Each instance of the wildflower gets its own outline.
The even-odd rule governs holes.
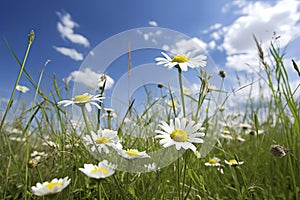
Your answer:
[[[194,151],[194,154],[198,159],[201,158],[201,153],[198,151]]]
[[[34,159],[30,159],[28,162],[28,166],[32,168],[33,168],[37,167],[40,162],[40,157],[39,159],[33,158]]]
[[[182,71],[186,71],[188,70],[188,66],[191,68],[195,68],[202,67],[206,66],[207,61],[206,63],[205,59],[208,58],[204,55],[201,55],[195,56],[195,52],[189,52],[185,55],[176,55],[172,58],[170,57],[166,54],[162,52],[160,53],[165,57],[159,57],[154,59],[157,61],[157,65],[164,65],[164,66],[169,68],[170,69],[174,67],[174,66],[178,66]]]
[[[50,182],[45,182],[41,184],[42,183],[37,183],[36,186],[32,186],[31,189],[34,194],[38,196],[42,196],[51,194],[55,194],[60,192],[70,184],[71,179],[70,179],[67,177],[59,179],[56,178],[54,179],[49,183]]]
[[[47,153],[43,152],[34,151],[34,152],[29,155],[34,159],[38,161],[43,157],[47,157],[49,155]]]
[[[233,137],[230,133],[229,131],[222,131],[222,133],[220,135],[221,137],[227,140],[232,140],[233,138]]]
[[[224,174],[224,170],[225,166],[222,164],[220,164],[217,170],[222,174]]]
[[[216,157],[215,157],[211,159],[209,159],[209,161],[205,163],[205,166],[220,166],[220,162],[219,164],[220,160],[220,159]]]
[[[150,157],[145,151],[141,152],[137,151],[139,150],[134,149],[130,149],[124,150],[122,149],[118,151],[119,155],[121,155],[123,158],[131,160],[131,159],[142,158],[150,158]]]
[[[250,124],[246,123],[240,123],[239,126],[244,130],[246,130],[252,128],[252,126]]]
[[[109,118],[107,117],[113,118],[117,117],[117,115],[113,109],[109,108],[105,108],[103,109],[107,112],[103,114],[102,117],[104,117]]]
[[[151,164],[146,165],[148,164],[143,165],[145,166],[145,169],[146,167],[148,171],[157,171],[161,169],[155,165],[157,164],[153,163]]]
[[[29,90],[29,88],[25,86],[17,85],[16,88],[16,90],[22,92],[23,93],[27,93]]]
[[[271,145],[270,149],[270,153],[276,158],[281,158],[285,156],[287,152],[288,153],[289,152],[289,148],[286,148],[282,146],[278,145]]]
[[[109,148],[107,147],[111,147],[116,150],[118,149],[122,149],[122,146],[120,142],[119,143],[119,138],[117,134],[117,131],[115,131],[108,129],[99,129],[97,132],[97,134],[92,131],[91,130],[91,134],[92,135],[86,136],[82,139],[86,142],[87,145],[92,145],[91,150],[91,151],[95,152],[97,150],[100,154],[102,151],[102,149],[105,153],[109,153]]]
[[[52,141],[44,141],[42,144],[42,145],[51,147],[55,148],[59,148],[59,144],[56,143]]]
[[[228,161],[226,160],[225,159],[225,163],[231,166],[234,166],[241,165],[245,162],[241,161],[238,161],[234,159],[232,159]]]
[[[247,134],[252,135],[260,135],[264,133],[264,130],[256,130],[258,131],[254,130],[249,130],[247,133]]]
[[[21,142],[25,142],[26,140],[26,138],[22,137],[17,137],[11,136],[8,138],[12,141]]]
[[[88,164],[84,164],[84,168],[79,168],[79,170],[89,177],[92,178],[99,179],[106,178],[114,174],[115,173],[116,165],[108,163],[107,159],[102,161],[97,164],[99,165]]]
[[[178,108],[178,104],[174,101],[170,100],[171,101],[166,101],[167,105],[172,108]]]
[[[242,142],[247,141],[245,139],[238,135],[236,135],[235,138],[237,140],[240,142]]]
[[[180,118],[175,118],[175,120],[170,120],[170,124],[165,123],[167,122],[162,121],[159,126],[162,130],[156,130],[155,132],[159,134],[160,135],[155,136],[155,138],[161,138],[160,143],[165,148],[169,147],[170,146],[175,145],[177,150],[179,150],[182,148],[186,150],[186,149],[190,149],[195,152],[196,151],[196,147],[191,143],[204,143],[203,139],[202,139],[198,137],[202,137],[206,134],[202,132],[198,132],[200,125],[195,123],[194,121],[187,122],[187,118],[178,119]]]
[[[93,95],[86,93],[84,94],[75,96],[72,100],[63,100],[58,102],[58,104],[59,106],[64,104],[64,107],[75,104],[76,105],[81,106],[79,107],[85,106],[88,112],[91,112],[92,108],[91,109],[91,105],[95,105],[98,109],[101,109],[98,103],[104,98],[99,95]],[[99,102],[97,103],[95,102]]]

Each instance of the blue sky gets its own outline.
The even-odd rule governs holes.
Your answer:
[[[0,9],[0,32],[1,36],[0,41],[0,100],[2,101],[9,96],[18,73],[18,66],[5,44],[5,37],[21,61],[27,44],[27,34],[33,29],[36,35],[27,63],[26,68],[36,81],[45,62],[50,58],[51,62],[46,67],[41,89],[47,89],[52,82],[52,73],[56,74],[60,86],[64,85],[61,78],[66,78],[73,72],[78,70],[83,60],[96,45],[108,38],[123,31],[139,27],[154,26],[171,29],[181,32],[193,38],[205,49],[219,68],[228,71],[228,87],[236,87],[238,83],[234,80],[237,72],[241,76],[246,73],[249,77],[259,70],[250,68],[247,64],[257,65],[257,60],[255,46],[251,35],[255,34],[266,49],[274,33],[280,37],[280,44],[283,48],[288,44],[288,53],[286,61],[288,70],[291,74],[293,85],[299,84],[299,78],[293,71],[290,60],[300,61],[300,57],[298,53],[300,26],[299,22],[300,18],[299,2],[294,0],[274,1],[252,1],[240,0],[236,1],[224,0],[197,0],[181,1],[177,0],[151,1],[132,0],[128,1],[115,0],[105,1],[101,0],[79,1],[54,0],[48,1],[26,0],[28,1],[2,1]],[[23,74],[20,84],[32,88]],[[30,97],[35,92],[32,90],[24,96]],[[73,57],[68,56],[66,52],[73,52]],[[248,80],[244,80],[242,84],[246,84]]]

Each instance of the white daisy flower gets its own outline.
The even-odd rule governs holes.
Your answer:
[[[188,122],[186,118],[178,119],[180,118],[175,118],[175,120],[170,119],[170,124],[165,123],[167,122],[162,121],[159,126],[162,130],[156,130],[155,132],[159,134],[160,135],[155,136],[155,138],[161,138],[160,143],[165,148],[169,147],[170,146],[175,145],[177,150],[179,150],[182,148],[186,150],[186,149],[190,149],[195,152],[196,151],[196,147],[191,143],[203,143],[204,141],[199,137],[202,137],[206,134],[202,132],[198,132],[199,128],[200,130],[201,125],[197,124],[193,121]]]
[[[226,164],[232,166],[242,165],[244,162],[242,161],[238,161],[234,159],[232,159],[228,161],[226,159],[225,162]]]
[[[130,149],[124,150],[122,149],[118,151],[119,155],[121,155],[123,158],[131,160],[131,159],[142,158],[150,158],[150,157],[145,151],[141,152],[137,151],[139,150],[134,149]]]
[[[32,186],[31,189],[31,190],[34,194],[38,196],[42,196],[51,194],[55,194],[60,192],[70,184],[71,179],[70,179],[67,177],[59,179],[56,178],[54,179],[49,183],[50,182],[38,183],[37,182],[36,186]]]
[[[104,99],[104,97],[102,97],[99,95],[93,95],[86,93],[84,94],[75,96],[72,100],[63,100],[58,102],[58,105],[64,105],[64,107],[75,104],[76,105],[81,106],[79,107],[85,106],[85,107],[89,113],[92,109],[91,105],[93,105],[97,107],[98,109],[102,109],[101,108],[98,103],[101,102],[102,99]]]
[[[30,89],[29,88],[25,86],[17,85],[16,88],[16,90],[22,92],[23,93],[27,93]]]
[[[223,138],[227,140],[232,140],[233,138],[233,136],[226,132],[227,133],[222,133],[220,134],[221,138]]]
[[[253,127],[248,123],[240,123],[239,126],[244,130],[250,129]]]
[[[254,135],[252,136],[259,135],[260,135],[264,133],[264,130],[256,130],[258,131],[254,130],[250,130],[245,134]]]
[[[102,161],[97,164],[99,165],[88,164],[84,164],[84,168],[79,168],[79,170],[89,177],[92,178],[99,179],[108,177],[114,174],[115,173],[116,165],[108,163],[107,159]]]
[[[154,59],[158,62],[155,64],[160,65],[164,65],[164,66],[169,68],[170,69],[176,66],[177,64],[181,69],[183,71],[187,71],[189,66],[191,68],[205,67],[207,62],[205,61],[207,57],[204,55],[199,55],[195,56],[195,53],[197,52],[189,52],[185,55],[176,55],[172,58],[163,52],[160,53],[165,57],[159,57]]]
[[[205,163],[205,166],[220,166],[220,159],[216,157],[213,157],[215,158],[209,159],[209,161]]]
[[[121,149],[122,149],[122,146],[119,140],[119,138],[116,131],[108,129],[99,129],[97,132],[97,134],[92,131],[91,130],[91,135],[90,135],[83,137],[83,139],[86,143],[88,146],[92,146],[91,149],[91,151],[95,152],[96,151],[100,153],[103,151],[106,153],[109,153],[109,148],[107,147],[111,147],[116,150]]]

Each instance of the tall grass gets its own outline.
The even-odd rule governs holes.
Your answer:
[[[262,73],[258,74],[256,79],[267,84],[273,96],[268,99],[261,99],[259,103],[255,105],[250,98],[246,107],[239,113],[224,113],[224,118],[216,121],[223,121],[227,124],[226,129],[230,131],[233,137],[239,136],[245,139],[243,143],[235,139],[228,141],[220,137],[217,144],[207,156],[199,159],[190,151],[185,152],[184,156],[169,166],[149,173],[133,173],[118,171],[113,176],[98,182],[87,177],[82,173],[78,169],[86,163],[95,163],[99,162],[90,153],[83,143],[81,135],[85,132],[87,127],[72,123],[72,117],[70,111],[57,106],[57,102],[62,100],[61,89],[54,76],[52,90],[47,94],[40,89],[43,73],[42,69],[39,80],[33,80],[26,70],[26,60],[33,40],[30,36],[24,60],[20,62],[9,45],[8,46],[20,67],[20,71],[7,106],[1,120],[0,133],[0,199],[35,199],[44,198],[35,196],[29,188],[37,183],[67,176],[71,178],[71,183],[65,190],[51,198],[58,199],[98,199],[100,190],[101,199],[299,199],[300,175],[300,103],[290,85],[289,76],[283,62],[285,52],[278,48],[275,42],[271,43],[267,58],[259,42],[255,39],[258,50],[260,61],[257,67],[261,67]],[[216,108],[205,108],[204,104],[209,106],[209,92],[207,79],[203,79],[201,88],[199,88],[199,96],[194,97],[186,95],[181,87],[180,98],[173,95],[170,88],[160,91],[162,95],[157,99],[149,97],[142,113],[135,112],[132,102],[126,115],[120,123],[116,123],[112,117],[101,117],[101,125],[99,114],[95,118],[95,123],[83,112],[85,123],[91,125],[90,129],[100,126],[117,130],[125,146],[150,151],[160,146],[156,140],[150,139],[136,138],[129,135],[133,132],[142,135],[153,134],[160,120],[168,121],[179,113],[174,106],[168,107],[164,100],[171,99],[173,103],[178,99],[193,99],[197,105],[196,111],[190,115],[194,120],[209,126],[199,115],[204,112],[206,121],[211,116],[207,110]],[[6,119],[7,114],[12,111],[11,106],[14,99],[15,87],[18,83],[23,72],[36,91],[32,103],[12,121]],[[269,149],[272,144],[278,144],[289,148],[290,152],[282,158],[275,158],[270,154]],[[222,168],[205,166],[204,163],[214,157],[221,158]],[[36,150],[48,154],[39,161],[34,160],[29,154]],[[224,164],[224,160],[236,159],[245,163],[235,167]],[[240,128],[239,123],[249,122],[251,128]],[[258,130],[263,130],[264,134],[258,134]],[[184,115],[188,116],[187,110],[184,110]],[[298,67],[297,63],[293,62],[293,66]],[[260,117],[262,112],[265,117]],[[240,87],[236,91],[244,89]],[[160,115],[163,109],[164,115]],[[17,119],[23,119],[17,123]],[[223,168],[224,174],[220,173]]]

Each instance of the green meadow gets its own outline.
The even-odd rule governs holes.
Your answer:
[[[52,87],[47,91],[43,91],[41,85],[46,67],[42,69],[36,81],[28,72],[26,62],[30,57],[30,49],[34,42],[34,32],[28,35],[28,43],[24,56],[17,55],[6,40],[7,47],[16,61],[15,66],[19,71],[14,86],[6,86],[12,88],[10,98],[0,112],[0,199],[181,199],[211,200],[254,199],[274,199],[300,200],[300,116],[299,87],[292,89],[284,62],[286,50],[278,47],[276,41],[271,41],[268,49],[264,50],[254,37],[257,47],[257,66],[251,66],[260,72],[254,75],[257,82],[263,83],[266,87],[261,88],[259,102],[254,102],[250,93],[246,105],[232,113],[226,106],[227,100],[233,96],[239,101],[239,92],[253,85],[242,85],[237,88],[225,89],[226,72],[221,71],[219,77],[222,85],[212,89],[209,84],[210,78],[205,71],[206,66],[199,68],[200,87],[194,95],[184,91],[181,76],[184,72],[180,67],[182,63],[187,62],[186,57],[174,57],[171,62],[177,62],[173,69],[178,71],[178,94],[173,93],[171,88],[158,83],[157,87],[144,88],[148,99],[139,111],[134,109],[135,101],[129,101],[126,115],[120,116],[112,110],[104,108],[101,97],[105,95],[105,83],[91,96],[83,95],[72,96],[68,83],[59,84],[54,75]],[[158,161],[139,173],[128,170],[118,170],[118,167],[96,167],[87,174],[80,170],[86,164],[96,165],[105,159],[116,166],[120,163],[118,159],[122,156],[120,143],[126,156],[136,156],[135,160],[146,160],[146,155],[141,154],[165,148],[183,154],[176,160],[170,154],[162,154],[160,160],[174,159],[169,165],[160,168]],[[27,79],[31,89],[35,91],[29,102],[16,104],[17,89],[21,76]],[[108,154],[102,149],[97,149],[97,145],[109,142],[107,137],[94,138],[91,132],[97,133],[100,128],[116,135],[114,144],[108,147]],[[211,105],[212,93],[226,95],[219,107]],[[295,61],[289,60],[296,74],[300,75],[299,66]],[[209,140],[213,140],[209,152],[202,152],[204,146]],[[76,122],[71,107],[81,109]],[[170,126],[175,118],[180,122],[182,127]],[[169,147],[163,146],[162,137],[171,142]],[[43,195],[37,195],[33,186],[40,187]],[[93,101],[91,113],[85,105]],[[68,177],[67,183],[52,179],[61,179]],[[271,95],[266,99],[263,91],[268,91]],[[175,143],[182,145],[179,151],[175,147]],[[93,138],[88,145],[84,138]],[[70,106],[61,101],[69,99]],[[189,109],[190,104],[196,105],[194,109]],[[130,164],[130,157],[123,159]],[[91,177],[97,173],[99,178]],[[122,120],[115,120],[117,115]],[[189,129],[183,124],[190,124]],[[184,142],[190,143],[184,147]],[[163,135],[162,132],[171,134]]]

